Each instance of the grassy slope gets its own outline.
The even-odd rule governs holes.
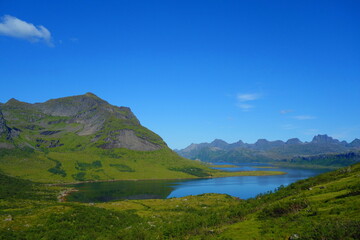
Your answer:
[[[10,141],[17,148],[13,149],[0,149],[0,170],[9,175],[31,180],[38,182],[65,183],[84,181],[99,181],[133,179],[169,179],[220,176],[231,176],[235,173],[223,173],[213,170],[198,162],[188,160],[179,156],[168,148],[162,138],[141,125],[128,108],[117,108],[90,94],[51,100],[45,103],[48,109],[55,109],[59,106],[71,105],[84,107],[84,115],[78,114],[85,122],[94,117],[97,124],[97,117],[103,117],[103,122],[100,130],[92,134],[84,136],[80,134],[85,125],[80,123],[76,123],[72,116],[51,116],[44,113],[33,105],[14,100],[10,100],[7,104],[2,105],[2,110],[6,119],[6,124],[13,129],[18,129],[17,136]],[[155,151],[138,151],[123,149],[103,149],[99,147],[106,143],[106,139],[116,139],[117,131],[123,129],[133,130],[138,137],[163,148]],[[89,103],[92,107],[84,106]],[[267,172],[267,174],[279,174]],[[106,109],[113,109],[107,112]]]
[[[93,149],[85,151],[63,152],[50,152],[46,153],[37,151],[9,150],[4,150],[0,151],[0,163],[2,171],[9,175],[31,180],[38,182],[64,183],[69,182],[111,180],[142,179],[170,179],[185,178],[208,177],[218,177],[248,175],[263,175],[282,174],[282,172],[269,172],[260,171],[235,173],[233,172],[223,172],[210,169],[205,165],[194,161],[185,159],[168,149],[164,149],[148,152],[135,151],[123,149],[110,150]]]
[[[58,203],[55,199],[61,187],[52,187],[36,184],[23,180],[14,179],[0,174],[1,189],[0,194],[0,239],[287,239],[291,237],[299,239],[360,239],[360,223],[359,218],[360,212],[359,185],[360,164],[359,164],[295,183],[285,188],[281,188],[275,193],[261,195],[254,199],[242,200],[221,194],[209,194],[162,200],[142,200],[122,201],[94,204],[66,203]]]

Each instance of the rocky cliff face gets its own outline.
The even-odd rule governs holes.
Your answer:
[[[105,149],[124,148],[141,151],[153,151],[167,146],[159,136],[142,126],[129,107],[118,107],[110,104],[102,99],[91,93],[87,93],[82,95],[49,100],[43,103],[39,103],[31,104],[19,101],[15,99],[11,99],[6,103],[1,105],[0,120],[0,135],[4,136],[3,139],[12,139],[17,143],[35,148],[54,148],[69,149],[84,148],[93,146]]]
[[[118,130],[112,133],[114,137],[109,137],[103,140],[107,143],[100,146],[100,147],[104,149],[123,148],[134,150],[143,151],[151,151],[161,149],[161,146],[152,143],[148,141],[147,140],[137,136],[133,130],[123,129],[122,130]]]
[[[0,138],[1,136],[7,139],[11,138],[10,137],[10,130],[7,126],[1,110],[0,111]]]

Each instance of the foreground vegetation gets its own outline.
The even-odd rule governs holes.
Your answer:
[[[47,186],[15,178],[0,174],[0,239],[182,239],[360,239],[360,197],[360,163],[305,180],[301,180],[286,187],[281,187],[274,193],[263,194],[248,200],[242,200],[230,196],[217,194],[208,194],[169,199],[139,200],[130,200],[102,203],[60,203],[57,198],[60,191],[64,191],[64,187]]]

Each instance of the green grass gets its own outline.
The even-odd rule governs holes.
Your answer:
[[[169,199],[129,200],[90,204],[84,203],[60,203],[56,200],[58,195],[64,188],[38,184],[25,180],[10,177],[0,173],[0,239],[135,239],[288,239],[360,239],[360,201],[359,197],[360,191],[360,163],[353,166],[327,173],[308,179],[299,181],[286,187],[279,187],[275,193],[261,194],[252,199],[244,200],[220,194],[207,194]]]
[[[47,153],[33,150],[23,151],[19,149],[11,150],[0,150],[0,169],[5,173],[9,175],[38,182],[49,183],[70,183],[82,181],[99,181],[116,180],[147,179],[175,179],[205,177],[248,176],[283,174],[283,172],[267,171],[227,172],[211,169],[207,166],[196,161],[188,160],[181,157],[169,149],[162,149],[155,151],[147,152],[135,151],[124,149],[104,150],[102,149],[92,148],[87,150],[66,152],[55,151]]]

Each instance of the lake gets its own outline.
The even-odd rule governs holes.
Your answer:
[[[202,179],[180,180],[150,180],[128,181],[105,182],[87,183],[71,185],[80,191],[71,193],[67,198],[68,201],[89,202],[104,202],[116,200],[133,199],[161,199],[177,197],[182,197],[190,195],[196,195],[206,193],[221,193],[245,199],[253,197],[260,193],[264,193],[268,191],[272,191],[282,185],[286,186],[298,180],[308,178],[331,170],[325,169],[286,168],[281,167],[277,168],[264,168],[272,165],[248,163],[244,163],[232,168],[218,168],[228,171],[254,171],[256,170],[269,171],[273,170],[287,172],[285,175],[261,176],[246,176]],[[222,165],[228,163],[220,163]]]

